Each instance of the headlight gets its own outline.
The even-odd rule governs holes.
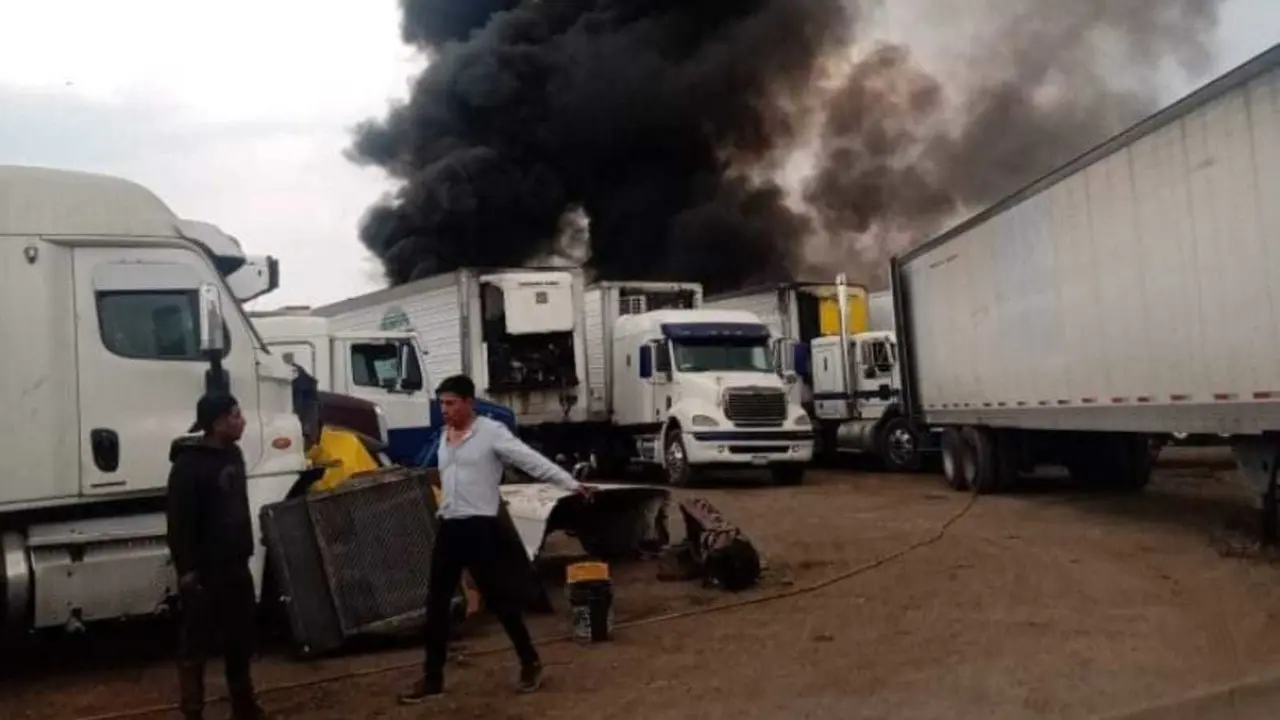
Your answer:
[[[806,414],[802,414],[797,417],[793,421],[796,426],[803,427],[810,427],[812,424],[810,417]]]
[[[690,424],[695,427],[717,427],[721,424],[716,419],[709,416],[699,414],[691,417]]]

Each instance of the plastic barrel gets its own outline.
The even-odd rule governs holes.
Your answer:
[[[580,643],[604,642],[611,638],[614,621],[612,583],[605,563],[589,562],[572,565],[567,568],[567,591],[574,637]]]

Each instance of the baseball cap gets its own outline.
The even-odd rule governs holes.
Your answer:
[[[188,432],[194,433],[199,432],[206,433],[210,431],[215,421],[231,412],[239,404],[235,397],[227,393],[204,394],[197,403],[195,421]]]

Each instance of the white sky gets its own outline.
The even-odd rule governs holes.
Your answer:
[[[150,187],[180,215],[213,222],[240,238],[248,253],[277,255],[282,264],[282,287],[261,304],[320,304],[379,288],[379,270],[355,237],[358,218],[388,186],[376,170],[356,168],[342,157],[353,123],[381,113],[389,99],[405,95],[408,79],[421,62],[399,42],[399,12],[396,0],[225,0],[216,4],[187,0],[0,0],[0,162],[78,169],[122,175]],[[1280,41],[1280,0],[1226,0],[1215,75]],[[891,19],[883,31],[900,39],[919,33]]]

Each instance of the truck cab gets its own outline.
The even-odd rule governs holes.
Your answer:
[[[833,335],[815,338],[810,343],[813,413],[821,433],[821,446],[826,451],[868,452],[877,455],[889,471],[914,471],[920,464],[920,443],[916,429],[906,416],[901,403],[902,381],[895,333],[886,331],[848,332],[846,323],[842,323],[842,330]],[[848,312],[847,288],[841,275],[837,280],[838,308],[842,315]]]
[[[78,628],[91,621],[163,613],[175,587],[166,544],[165,499],[171,441],[188,433],[198,397],[210,386],[226,387],[237,397],[247,424],[241,444],[246,463],[255,534],[259,507],[284,498],[306,468],[301,424],[294,412],[291,370],[269,351],[225,280],[247,264],[237,240],[211,224],[180,219],[149,190],[116,177],[6,165],[0,171],[0,339],[5,367],[0,386],[0,479],[0,633],[52,627]],[[260,547],[250,566],[260,582],[265,556]],[[263,290],[259,281],[246,284],[248,295]]]
[[[787,387],[775,368],[769,330],[756,315],[746,311],[700,310],[663,310],[618,317],[612,344],[614,376],[612,385],[614,425],[633,433],[635,453],[641,463],[662,467],[672,485],[685,485],[711,468],[768,468],[779,484],[799,483],[814,449],[811,420],[800,405],[789,399]]]
[[[251,313],[254,323],[271,350],[290,366],[304,371],[316,379],[320,390],[351,396],[376,403],[386,431],[388,457],[397,464],[415,464],[431,434],[432,402],[423,356],[416,333],[405,331],[334,332],[327,318],[312,315],[306,308]]]

